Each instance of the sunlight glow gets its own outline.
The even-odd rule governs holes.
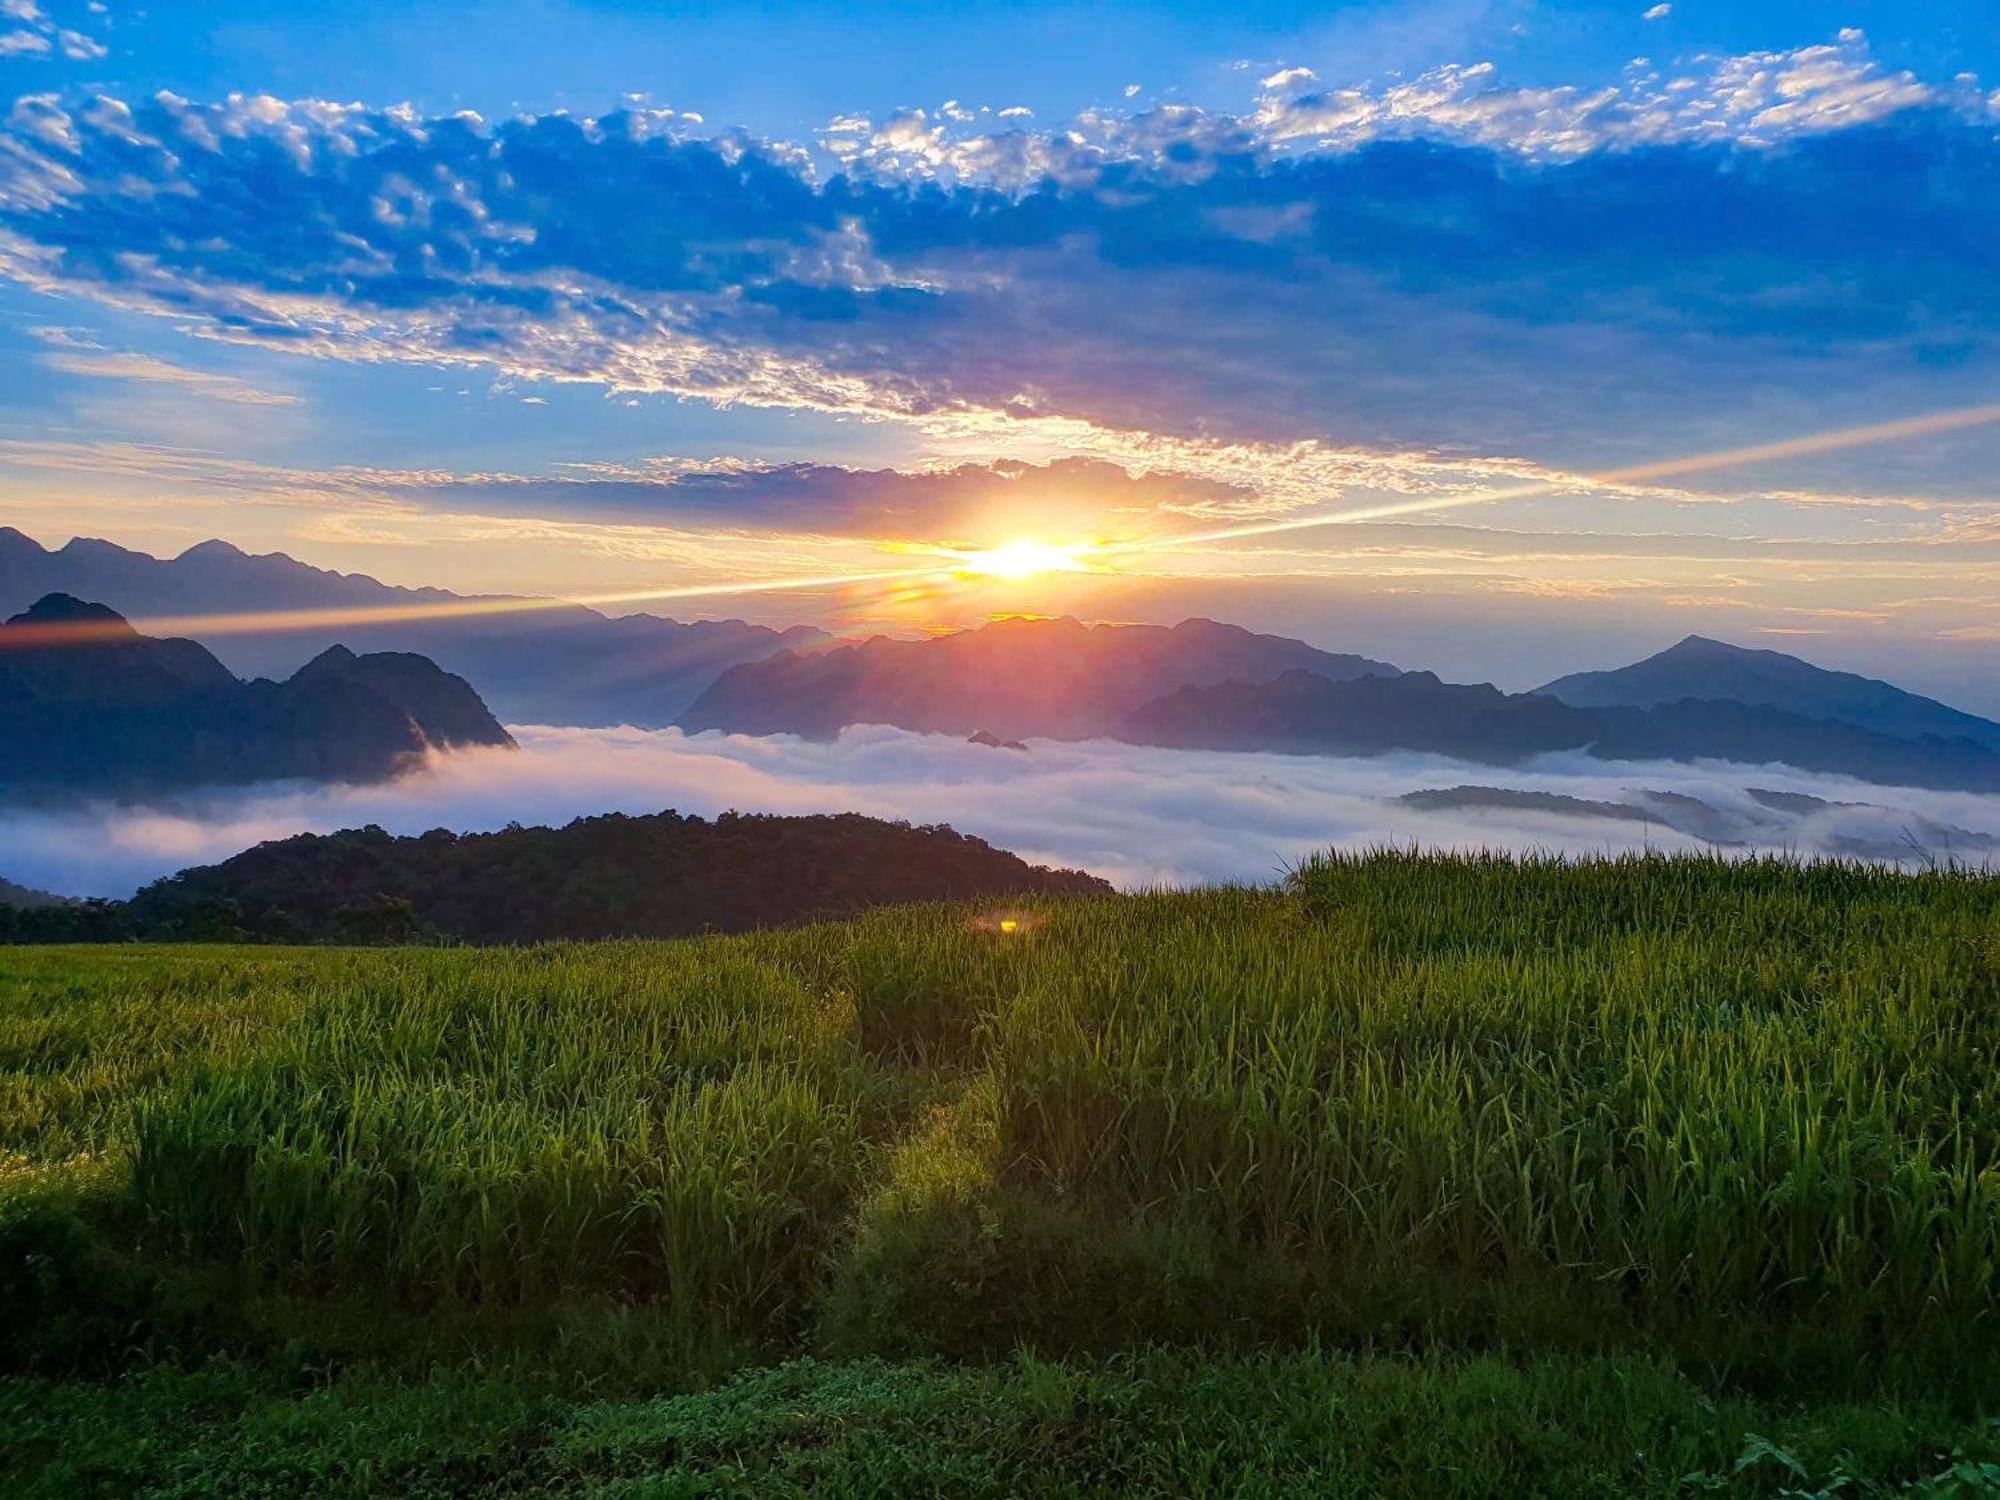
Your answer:
[[[989,548],[941,548],[909,543],[883,543],[880,550],[920,555],[930,560],[922,565],[839,575],[774,577],[550,598],[478,598],[381,606],[294,609],[136,618],[129,627],[148,634],[205,636],[424,621],[590,606],[605,607],[674,600],[880,585],[887,601],[921,602],[950,580],[1017,582],[1049,574],[1101,572],[1122,556],[1426,513],[1571,490],[1580,486],[1640,483],[1731,467],[1940,434],[2000,422],[2000,403],[1904,418],[1748,447],[1666,459],[1566,480],[1465,494],[1453,494],[1133,540],[1053,543],[1022,536]],[[87,621],[12,626],[0,638],[0,647],[23,647],[121,637],[128,626]]]
[[[1088,556],[1099,550],[1096,545],[1082,542],[1053,544],[1021,536],[989,549],[958,551],[948,554],[956,560],[955,571],[963,575],[1018,581],[1048,573],[1088,571]]]

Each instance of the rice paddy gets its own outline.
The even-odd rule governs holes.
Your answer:
[[[1184,1360],[1490,1361],[1498,1368],[1652,1369],[1734,1401],[1933,1403],[1981,1442],[2000,1349],[2000,880],[1962,872],[1655,858],[1590,863],[1381,854],[1311,861],[1277,888],[882,911],[848,923],[730,938],[500,950],[0,949],[0,1282],[11,1308],[0,1359],[51,1380],[228,1358],[347,1369],[473,1361],[644,1390],[686,1389],[783,1361],[920,1361],[869,1368],[942,1372],[1032,1356],[1078,1372],[1152,1348]]]

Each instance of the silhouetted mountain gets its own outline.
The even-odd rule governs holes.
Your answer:
[[[1334,682],[1309,672],[1293,672],[1273,681],[1186,688],[1139,708],[1121,723],[1119,737],[1133,742],[1201,749],[1366,755],[1398,750],[1429,752],[1502,765],[1554,750],[1583,750],[1600,759],[1625,761],[1714,759],[1756,764],[1777,763],[1895,785],[1981,791],[2000,791],[2000,754],[1968,739],[1898,738],[1843,724],[1738,703],[1683,701],[1654,708],[1578,708],[1541,694],[1505,695],[1493,687],[1444,684],[1428,672]]]
[[[1754,787],[1748,787],[1746,794],[1761,806],[1780,812],[1795,815],[1807,815],[1829,809],[1847,809],[1867,806],[1859,802],[1834,801],[1803,793]]]
[[[1625,668],[1567,675],[1535,691],[1578,707],[1657,707],[1689,699],[1725,701],[1776,708],[1809,719],[1836,721],[1906,740],[1929,736],[1970,740],[2000,752],[2000,725],[1875,679],[1823,669],[1781,652],[1743,648],[1692,634],[1673,647]]]
[[[359,655],[336,643],[309,662],[289,680],[293,687],[332,680],[358,685],[401,707],[421,730],[427,743],[441,748],[512,743],[473,687],[464,678],[445,672],[427,658],[413,653],[383,652]]]
[[[805,647],[826,637],[809,626],[780,631],[735,620],[684,623],[643,613],[614,618],[580,606],[539,599],[531,608],[446,617],[319,624],[283,632],[213,635],[213,651],[237,673],[271,675],[336,641],[371,649],[419,653],[473,682],[500,717],[516,723],[666,726],[727,668],[788,647]],[[280,554],[252,556],[223,541],[207,541],[167,560],[84,537],[51,551],[13,528],[0,527],[0,612],[18,609],[54,590],[103,601],[131,617],[338,609],[450,610],[468,600],[443,589],[391,587],[366,576],[317,569]],[[476,596],[474,604],[505,605],[505,596]]]
[[[996,900],[1033,894],[1109,894],[1111,887],[1092,875],[1044,868],[945,827],[913,827],[855,815],[788,817],[725,814],[712,821],[667,812],[650,816],[609,815],[578,820],[560,829],[515,827],[496,833],[394,837],[375,827],[268,842],[216,865],[192,869],[148,887],[114,910],[125,935],[155,938],[251,937],[279,941],[392,942],[437,938],[488,944],[632,936],[673,937],[839,918],[876,905],[942,900]],[[15,917],[14,937],[27,941],[37,925],[30,914]]]
[[[1645,824],[1662,821],[1642,808],[1627,804],[1542,791],[1473,785],[1462,785],[1449,788],[1419,790],[1399,795],[1397,803],[1425,811],[1477,811],[1527,812]]]
[[[1685,793],[1642,789],[1628,794],[1635,800],[1620,802],[1535,790],[1470,785],[1406,793],[1396,799],[1400,804],[1429,811],[1540,813],[1641,825],[1683,833],[1715,845],[1738,846],[1750,842],[1753,835],[1770,829],[1772,820],[1767,817],[1744,818]]]
[[[1003,749],[1019,752],[1026,752],[1028,748],[1026,744],[1017,740],[1004,740],[983,729],[969,736],[967,742],[987,748]]]
[[[1711,801],[1678,792],[1645,789],[1628,792],[1629,801],[1613,802],[1535,790],[1473,785],[1406,792],[1394,800],[1402,806],[1438,813],[1546,814],[1579,819],[1657,825],[1721,847],[1757,847],[1811,854],[1930,865],[1951,864],[1987,869],[2000,846],[2000,837],[1944,822],[1907,808],[1873,803],[1827,800],[1809,794],[1748,787]]]
[[[1809,718],[1775,709],[1728,702],[1686,700],[1649,709],[1611,708],[1584,711],[1596,716],[1601,727],[1590,753],[1604,760],[1724,760],[1747,764],[1785,764],[1802,770],[1830,772],[1872,782],[1927,788],[1984,791],[2000,791],[2000,753],[1969,739],[1936,737],[1900,738],[1839,722]]]
[[[1140,707],[1118,725],[1118,737],[1134,742],[1197,749],[1351,754],[1367,755],[1399,750],[1425,751],[1487,762],[1509,763],[1543,751],[1584,746],[1597,730],[1592,716],[1551,699],[1504,694],[1494,687],[1445,684],[1429,671],[1334,681],[1311,671],[1291,671],[1269,682],[1235,682],[1184,688]]]
[[[728,671],[679,719],[684,730],[830,737],[849,724],[872,723],[963,737],[982,731],[999,739],[1079,739],[1110,733],[1139,705],[1182,687],[1269,679],[1301,668],[1327,680],[1396,675],[1398,668],[1357,656],[1324,652],[1298,641],[1195,618],[1170,628],[1147,625],[1084,625],[1073,618],[999,620],[977,629],[918,641],[882,638],[808,654],[787,651]]]
[[[0,793],[138,795],[202,786],[279,779],[362,781],[388,777],[429,748],[513,744],[467,683],[415,655],[358,656],[333,647],[285,682],[241,681],[193,641],[144,637],[107,607],[54,593],[0,627]]]

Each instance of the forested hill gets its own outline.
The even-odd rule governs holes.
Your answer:
[[[1108,884],[1085,873],[1041,867],[946,827],[914,827],[851,814],[800,817],[724,814],[712,821],[668,811],[648,816],[602,815],[566,825],[461,835],[444,830],[400,838],[374,827],[268,842],[213,866],[193,868],[145,888],[127,904],[96,903],[64,913],[0,912],[0,936],[18,940],[243,939],[285,942],[393,943],[439,939],[484,944],[623,937],[672,937],[790,925],[853,914],[870,906],[927,901],[993,899],[1040,893],[1109,893]]]

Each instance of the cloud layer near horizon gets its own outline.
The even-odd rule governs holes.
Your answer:
[[[624,730],[519,729],[520,752],[484,751],[437,757],[427,769],[387,785],[326,788],[265,787],[180,800],[159,808],[0,813],[1,877],[70,895],[124,896],[149,879],[228,856],[265,839],[376,823],[396,833],[491,830],[511,822],[552,825],[603,812],[858,812],[921,823],[946,823],[1038,862],[1086,868],[1124,887],[1269,880],[1313,850],[1383,845],[1559,851],[1586,856],[1635,849],[1690,850],[1709,846],[1667,828],[1530,811],[1422,812],[1392,800],[1409,790],[1479,784],[1622,802],[1642,791],[1678,792],[1726,809],[1744,807],[1748,785],[1872,806],[1831,809],[1777,826],[1761,847],[1803,854],[1834,852],[1845,838],[1897,845],[1919,819],[2000,836],[2000,798],[1882,788],[1775,768],[1609,765],[1579,757],[1551,757],[1517,772],[1410,754],[1361,760],[1170,751],[1097,742],[1036,745],[1026,754],[872,726],[848,731],[833,743]]]

